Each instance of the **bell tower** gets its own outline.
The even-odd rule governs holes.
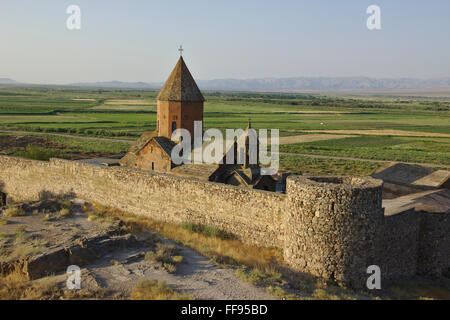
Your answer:
[[[157,97],[157,135],[171,139],[172,133],[175,129],[183,128],[189,131],[192,137],[194,136],[194,121],[203,121],[203,104],[205,100],[184,61],[181,55],[179,59],[168,79],[159,93]]]

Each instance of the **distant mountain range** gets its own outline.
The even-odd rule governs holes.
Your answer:
[[[237,90],[260,91],[286,91],[309,90],[349,90],[362,89],[366,90],[395,89],[413,89],[443,87],[450,87],[450,78],[422,80],[418,79],[403,78],[395,79],[376,79],[365,77],[298,77],[294,78],[270,78],[242,80],[230,79],[222,79],[197,82],[200,88],[215,90]]]
[[[377,79],[365,77],[297,77],[293,78],[271,78],[249,79],[242,80],[234,79],[196,80],[199,87],[204,90],[257,91],[288,91],[311,90],[378,90],[401,89],[418,89],[429,88],[450,87],[450,78],[429,79],[397,78],[393,78]],[[161,88],[164,83],[125,82],[114,81],[109,82],[81,83],[69,84],[73,86],[104,87],[135,88]]]
[[[103,82],[84,82],[67,84],[70,86],[90,87],[113,88],[158,88],[162,86],[162,84],[157,84],[155,85],[150,83],[140,82],[131,82],[111,81],[107,81]]]
[[[253,91],[281,91],[322,90],[380,90],[403,89],[447,88],[450,88],[450,78],[423,79],[405,78],[382,78],[378,79],[366,77],[293,77],[291,78],[270,78],[248,79],[241,80],[235,79],[196,80],[199,87],[203,90]],[[158,89],[162,87],[163,83],[151,82],[152,83],[140,82],[132,82],[108,81],[106,82],[84,82],[67,84],[70,86],[110,88],[153,89]],[[0,78],[0,84],[20,84],[12,79],[4,78]]]
[[[18,83],[14,80],[7,78],[0,78],[0,84],[16,84]]]

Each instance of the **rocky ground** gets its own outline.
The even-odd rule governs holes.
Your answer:
[[[141,281],[154,279],[165,282],[175,290],[185,292],[196,299],[275,299],[264,290],[239,279],[232,270],[217,266],[193,250],[176,244],[149,230],[137,233],[129,232],[119,221],[112,219],[103,219],[82,211],[83,201],[66,202],[47,200],[24,204],[19,206],[20,211],[11,214],[4,209],[2,220],[7,222],[0,226],[0,270],[6,272],[18,263],[32,281],[54,281],[63,288],[67,279],[66,268],[70,265],[78,265],[81,269],[81,288],[89,291],[106,290],[105,298],[128,298],[133,288]]]
[[[0,299],[58,299],[62,298],[117,299],[130,299],[142,283],[156,280],[167,285],[177,293],[186,294],[193,299],[224,299],[247,300],[272,299],[370,299],[378,298],[397,299],[416,299],[423,298],[448,299],[450,284],[448,276],[441,279],[408,279],[375,295],[350,291],[320,282],[299,281],[299,277],[288,270],[267,270],[265,274],[262,269],[253,270],[244,264],[239,266],[213,262],[198,252],[169,239],[143,225],[120,219],[113,215],[103,214],[94,206],[80,199],[53,199],[24,203],[12,203],[9,199],[6,206],[0,208]],[[67,290],[67,281],[70,276],[66,270],[71,264],[81,268],[81,291]],[[8,279],[18,270],[23,277]],[[137,298],[147,298],[141,291]]]

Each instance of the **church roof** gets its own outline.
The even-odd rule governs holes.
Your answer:
[[[171,158],[171,155],[173,147],[177,144],[176,143],[170,139],[169,139],[165,137],[157,136],[153,138],[156,142],[167,155]]]
[[[184,164],[179,166],[175,167],[171,170],[171,173],[177,176],[188,177],[194,178],[206,181],[210,181],[211,176],[218,170],[219,166],[215,164]]]
[[[152,131],[150,132],[144,132],[139,138],[132,146],[127,153],[123,158],[118,161],[123,166],[133,167],[136,162],[139,152],[153,139],[170,158],[172,149],[176,144],[176,143],[169,139],[165,137],[156,136],[156,131]]]
[[[154,137],[156,136],[156,131],[149,131],[143,133],[132,146],[129,151],[130,152],[136,154],[141,150],[142,150],[145,145]]]
[[[144,132],[131,147],[128,152],[123,158],[119,160],[120,165],[130,167],[134,167],[137,159],[137,154],[149,143],[152,138],[156,136],[156,131],[150,131],[148,132]]]
[[[157,100],[164,101],[176,101],[197,102],[201,102],[205,101],[205,100],[190,72],[181,56],[175,67],[157,97]]]

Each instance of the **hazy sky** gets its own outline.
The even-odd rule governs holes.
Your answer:
[[[120,1],[108,0],[0,0],[0,77],[8,77],[22,82],[45,83],[65,83],[85,81],[107,81],[111,80],[152,82],[165,80],[178,59],[178,45],[183,44],[185,60],[196,79],[325,76],[413,77],[424,78],[450,77],[450,1],[446,0],[313,0],[308,1],[296,0],[166,0],[162,1],[136,0]],[[382,30],[369,31],[366,26],[366,8],[373,3],[381,7]],[[71,3],[81,7],[81,30],[68,31],[66,9]]]

